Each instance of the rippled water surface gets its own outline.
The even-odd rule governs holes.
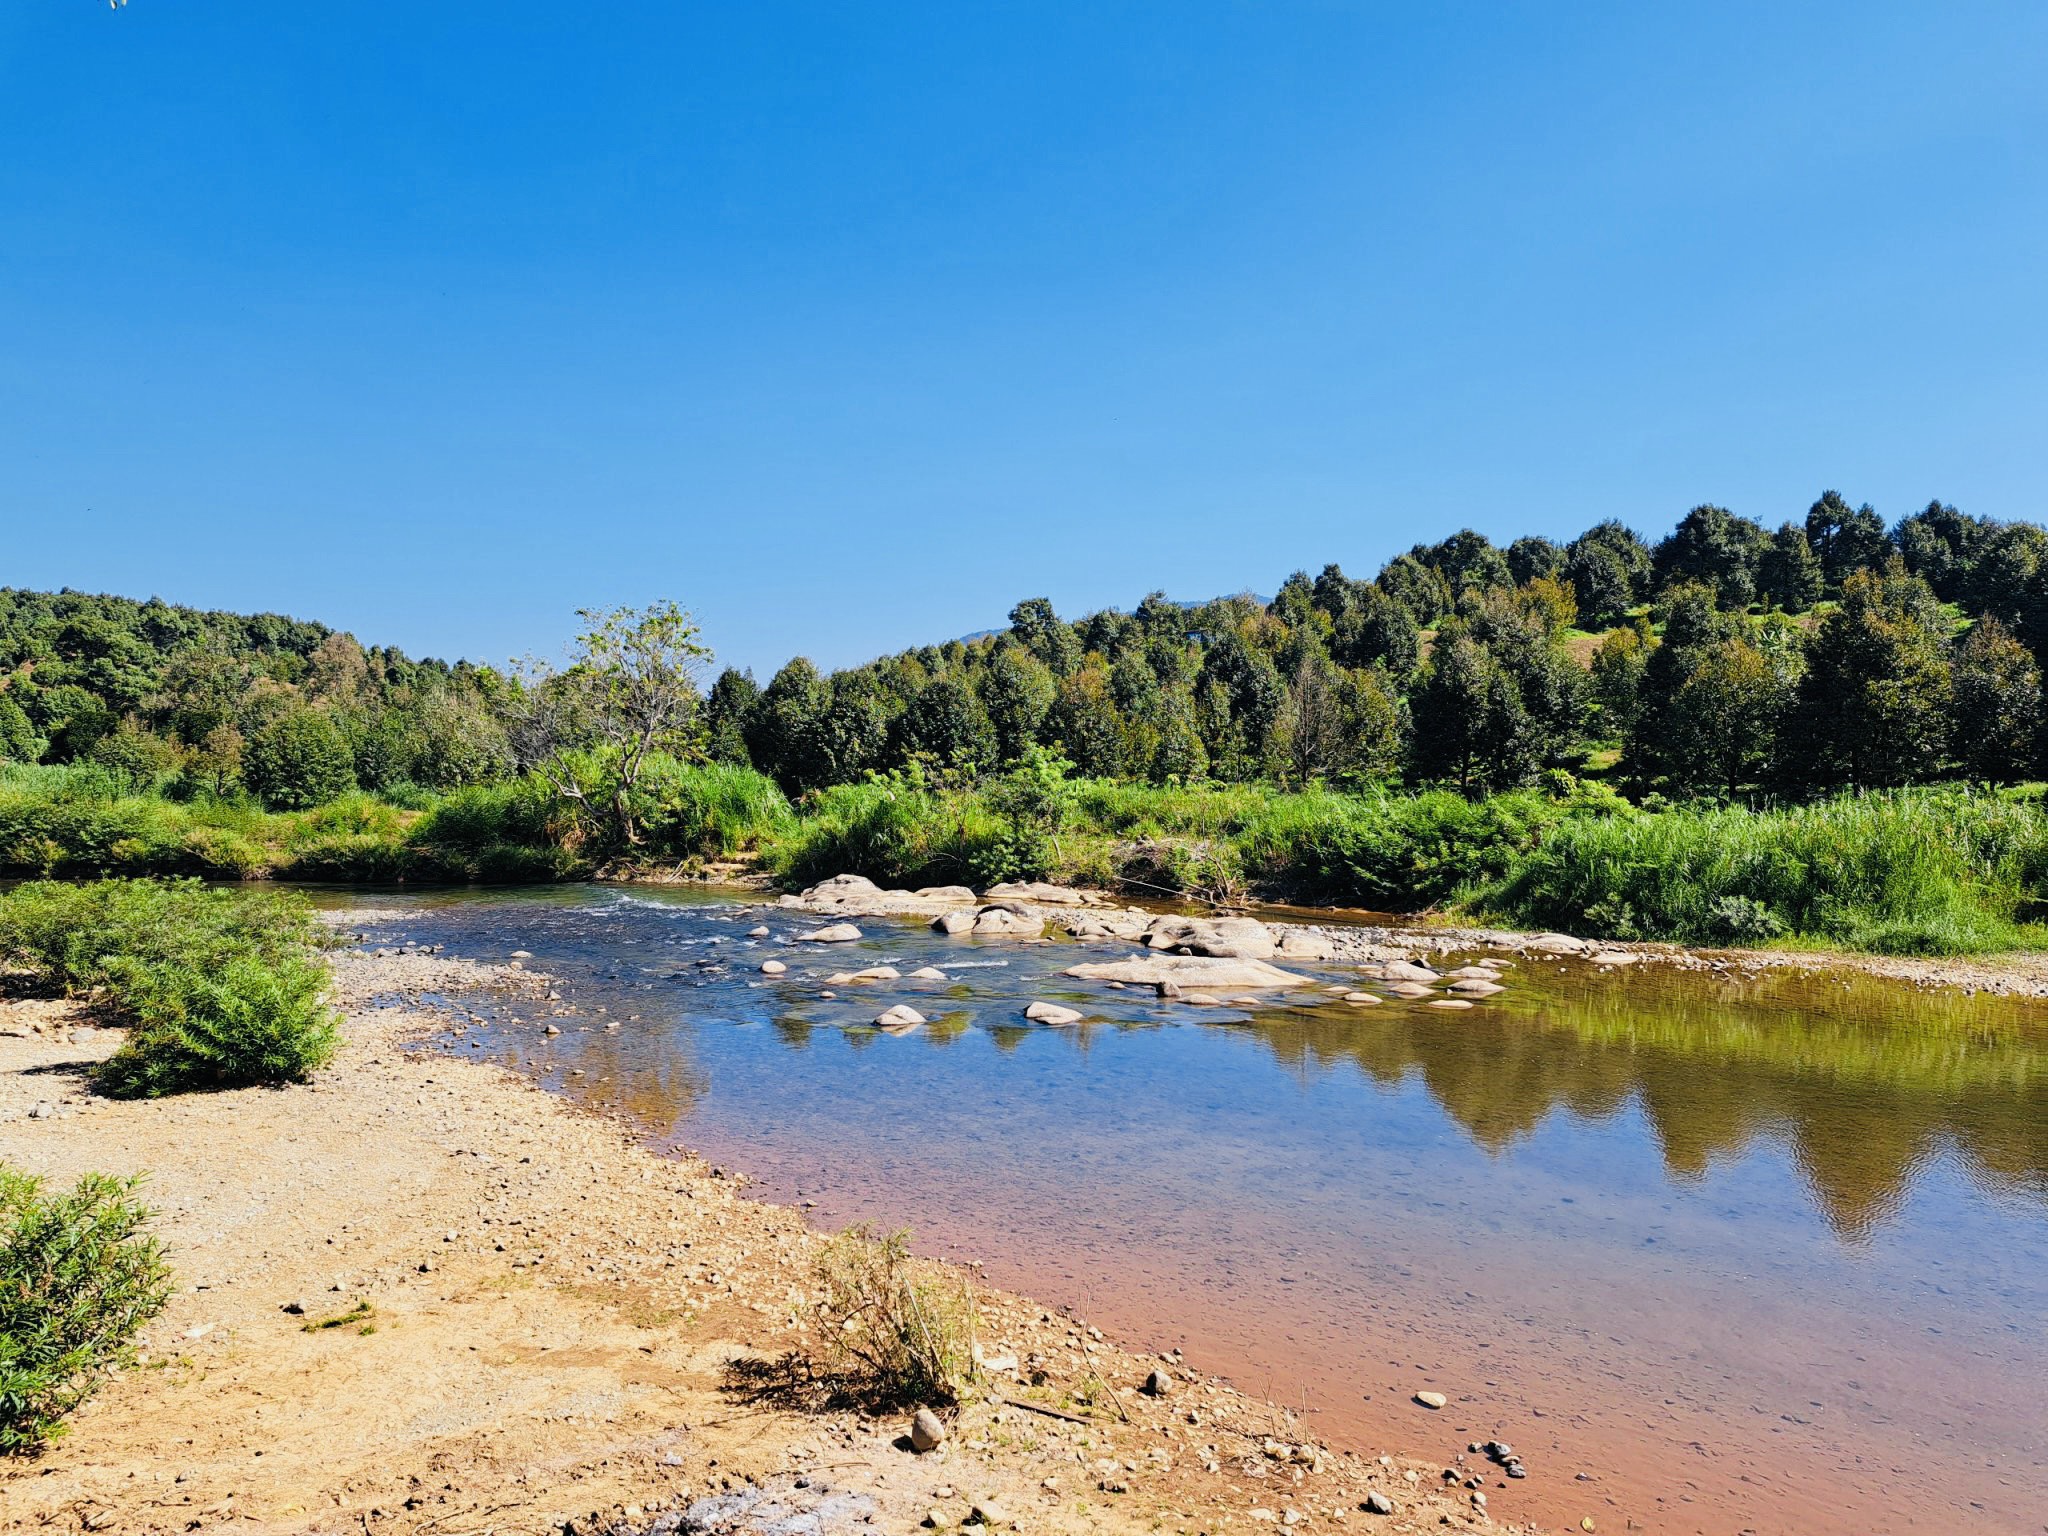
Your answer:
[[[2048,1033],[2040,1005],[1934,994],[1858,977],[1737,982],[1655,968],[1607,973],[1531,959],[1509,973],[1509,991],[1467,1012],[1345,1005],[1329,993],[1263,1010],[1198,1010],[1062,978],[1079,947],[942,938],[911,922],[864,921],[865,941],[824,952],[783,942],[806,923],[718,896],[587,888],[346,898],[389,914],[367,929],[494,961],[522,948],[559,981],[562,1002],[480,1020],[449,1047],[502,1059],[632,1118],[654,1142],[690,1146],[753,1175],[770,1198],[815,1200],[821,1226],[864,1218],[913,1226],[925,1248],[985,1259],[990,1279],[1080,1310],[1134,1346],[1171,1348],[1259,1393],[1308,1410],[1329,1437],[1433,1457],[1495,1435],[1514,1442],[1532,1476],[1493,1494],[1494,1513],[1606,1530],[1755,1531],[2048,1531]],[[949,981],[819,990],[823,974],[882,963],[945,968]],[[1043,1029],[1020,1015],[1038,997],[1086,1008],[1089,1025]],[[903,1037],[867,1027],[890,1002],[909,1002],[934,1022]],[[1407,1401],[1425,1384],[1454,1399],[1434,1416]],[[543,1007],[573,1008],[555,1038],[540,1034]],[[778,956],[791,972],[771,981],[757,967]]]

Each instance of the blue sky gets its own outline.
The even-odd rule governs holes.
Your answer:
[[[674,598],[695,608],[722,655],[766,675],[793,652],[833,665],[998,624],[1017,597],[1048,594],[1063,612],[1276,585],[1294,567],[1373,570],[1393,552],[1462,527],[1567,536],[1608,515],[1656,532],[1705,499],[1776,524],[1832,485],[1894,517],[1936,496],[1999,518],[2048,515],[2048,12],[2034,4],[960,4],[250,5],[244,0],[46,0],[0,8],[0,586],[75,587],[312,616],[418,653],[496,659],[560,646],[579,606]]]

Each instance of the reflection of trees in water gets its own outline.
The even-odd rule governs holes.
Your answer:
[[[1872,979],[1792,975],[1726,983],[1692,972],[1647,969],[1613,974],[1529,975],[1482,1009],[1455,1015],[1389,1006],[1364,1015],[1337,1006],[1261,1013],[1253,1026],[1279,1058],[1306,1064],[1353,1063],[1382,1085],[1416,1076],[1479,1145],[1497,1153],[1532,1133],[1555,1108],[1598,1119],[1636,1101],[1657,1133],[1669,1170],[1691,1179],[1767,1137],[1786,1145],[1834,1231],[1861,1239],[1898,1208],[1920,1168],[1953,1147],[1973,1181],[1995,1194],[2048,1202],[2048,1026],[2027,1003],[1924,992]]]
[[[575,1098],[586,1105],[625,1116],[660,1139],[671,1136],[707,1093],[710,1081],[689,1054],[683,1042],[672,1035],[665,1036],[659,1049],[647,1049],[647,1041],[620,1030],[585,1036],[574,1057],[574,1065],[583,1069],[586,1076],[576,1080]],[[784,1033],[785,1042],[799,1044]]]

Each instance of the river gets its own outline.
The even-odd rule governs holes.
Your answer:
[[[435,1047],[502,1061],[632,1121],[652,1143],[695,1149],[832,1228],[858,1219],[911,1227],[924,1250],[983,1262],[988,1280],[1076,1310],[1135,1348],[1183,1348],[1192,1363],[1301,1411],[1331,1441],[1446,1458],[1472,1440],[1511,1441],[1530,1475],[1493,1496],[1494,1515],[1599,1531],[1855,1533],[2048,1531],[2048,1008],[1843,974],[1731,979],[1652,965],[1614,972],[1530,956],[1507,973],[1508,990],[1467,1012],[1318,998],[1254,1010],[1202,1010],[1062,978],[1077,947],[944,938],[911,921],[863,920],[864,941],[825,952],[785,941],[806,922],[714,892],[588,887],[357,895],[372,942],[419,941],[494,962],[521,948],[559,982],[559,1003],[456,1000],[468,1022]],[[824,973],[880,963],[944,968],[948,981],[820,990]],[[1022,1005],[1040,997],[1085,1009],[1091,1022],[1061,1029],[1025,1024]],[[933,1021],[901,1037],[866,1026],[899,1000]],[[1422,1387],[1451,1398],[1440,1414],[1412,1404]],[[1293,967],[1341,983],[1342,967]]]

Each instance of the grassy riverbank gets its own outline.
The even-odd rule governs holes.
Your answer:
[[[817,791],[793,805],[766,778],[747,769],[663,762],[640,793],[638,845],[606,848],[552,790],[532,779],[392,803],[355,793],[315,810],[274,814],[240,802],[164,799],[92,769],[0,769],[0,873],[17,876],[127,874],[363,882],[539,881],[686,871],[737,859],[794,885],[846,871],[908,886],[1043,877],[1149,896],[1235,901],[1255,897],[1406,912],[1434,911],[1515,926],[1555,928],[1593,937],[1727,945],[1807,944],[1895,954],[1978,955],[2048,944],[2033,920],[2048,891],[2048,817],[2037,793],[1947,787],[1842,795],[1793,806],[1631,805],[1603,785],[1567,779],[1473,801],[1451,792],[1356,794],[1250,785],[1157,786],[1017,773],[977,783],[944,783],[910,772]]]

